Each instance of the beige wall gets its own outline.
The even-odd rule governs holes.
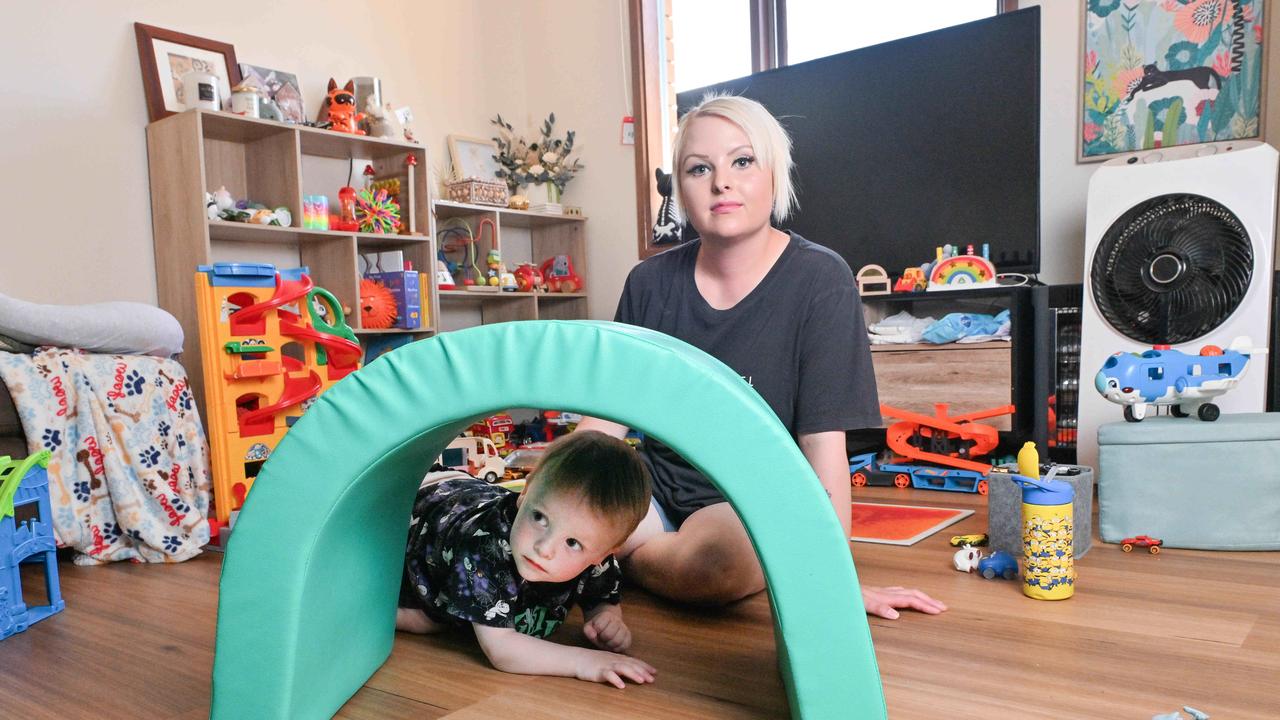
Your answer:
[[[605,294],[601,315],[611,315],[625,270],[637,259],[632,228],[634,187],[630,149],[618,145],[616,124],[621,115],[621,56],[617,50],[619,3],[578,0],[573,11],[552,2],[511,3],[503,0],[460,2],[281,0],[271,3],[229,0],[213,4],[143,0],[103,3],[72,0],[49,0],[28,4],[5,3],[0,20],[10,31],[0,49],[0,65],[24,80],[9,85],[11,112],[3,117],[0,164],[11,169],[0,181],[7,208],[0,260],[0,292],[37,302],[74,303],[113,300],[156,301],[144,128],[147,119],[133,26],[136,21],[232,43],[240,61],[292,71],[300,77],[309,115],[314,116],[329,77],[380,76],[387,100],[414,108],[416,134],[429,145],[435,167],[442,167],[447,133],[490,136],[488,120],[497,110],[516,118],[541,117],[553,109],[566,128],[578,129],[587,172],[567,193],[567,200],[588,208],[593,290]],[[557,56],[541,43],[554,39]]]
[[[139,21],[233,43],[241,61],[292,71],[301,77],[309,114],[314,114],[329,76],[378,75],[389,101],[414,108],[417,134],[427,142],[437,167],[443,167],[446,134],[491,135],[488,119],[497,111],[531,129],[553,110],[560,129],[575,129],[586,171],[568,187],[564,201],[582,206],[588,214],[590,314],[596,318],[610,318],[627,271],[636,263],[633,148],[619,143],[620,120],[628,105],[619,22],[625,22],[625,0],[423,2],[388,0],[366,3],[325,0],[282,0],[272,3],[224,0],[213,14],[192,4],[147,0],[106,3],[47,0],[37,5],[6,6],[0,19],[7,28],[19,27],[0,48],[0,62],[25,79],[9,85],[15,111],[1,121],[0,163],[11,170],[0,181],[7,208],[0,260],[0,292],[39,302],[71,303],[110,300],[155,301],[144,126],[147,120],[132,22]],[[1023,1],[1042,7],[1042,278],[1050,283],[1081,280],[1087,181],[1097,165],[1075,163],[1081,0]],[[1280,87],[1271,82],[1267,99],[1271,119],[1280,111]],[[1275,145],[1280,139],[1280,123],[1270,122],[1267,137]],[[1269,42],[1280,41],[1277,23],[1269,23]]]
[[[629,111],[630,80],[625,0],[581,0],[569,3],[552,0],[528,0],[520,3],[525,34],[524,61],[528,127],[535,130],[550,111],[556,114],[558,132],[573,129],[586,170],[566,188],[565,203],[581,206],[589,217],[587,258],[590,316],[597,319],[612,319],[627,274],[639,259],[635,228],[635,146],[621,144],[621,120]]]

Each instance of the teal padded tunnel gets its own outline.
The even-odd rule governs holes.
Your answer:
[[[552,408],[611,419],[663,440],[713,480],[741,516],[761,559],[771,596],[780,668],[794,718],[884,718],[887,711],[854,566],[829,500],[805,458],[767,404],[731,369],[699,350],[666,335],[619,324],[584,321],[526,321],[479,326],[412,343],[377,360],[323,394],[281,442],[254,483],[229,542],[221,576],[211,717],[318,718],[334,715],[390,655],[408,518],[417,486],[434,458],[472,421],[508,407]]]

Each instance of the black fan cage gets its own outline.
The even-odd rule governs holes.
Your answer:
[[[1093,298],[1104,319],[1120,334],[1144,344],[1178,344],[1195,340],[1218,328],[1242,303],[1251,282],[1254,263],[1253,245],[1242,223],[1232,211],[1212,199],[1192,194],[1170,194],[1149,199],[1125,212],[1104,234],[1095,252],[1090,270]]]

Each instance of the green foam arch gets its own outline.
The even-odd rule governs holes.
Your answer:
[[[743,519],[764,568],[772,603],[780,668],[794,718],[884,718],[887,711],[854,566],[829,500],[805,458],[767,404],[731,369],[696,348],[663,334],[614,323],[582,321],[526,321],[479,326],[412,343],[370,364],[323,394],[281,442],[258,477],[238,519],[222,568],[211,718],[303,718],[332,716],[390,656],[408,517],[419,481],[432,461],[471,421],[507,407],[550,407],[615,420],[663,440],[712,479]]]

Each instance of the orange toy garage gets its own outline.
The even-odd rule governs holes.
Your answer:
[[[243,503],[257,473],[280,439],[318,395],[359,367],[361,349],[335,297],[324,289],[314,287],[305,267],[278,271],[272,265],[219,263],[212,266],[200,266],[195,276],[215,500],[217,530],[226,524]]]

